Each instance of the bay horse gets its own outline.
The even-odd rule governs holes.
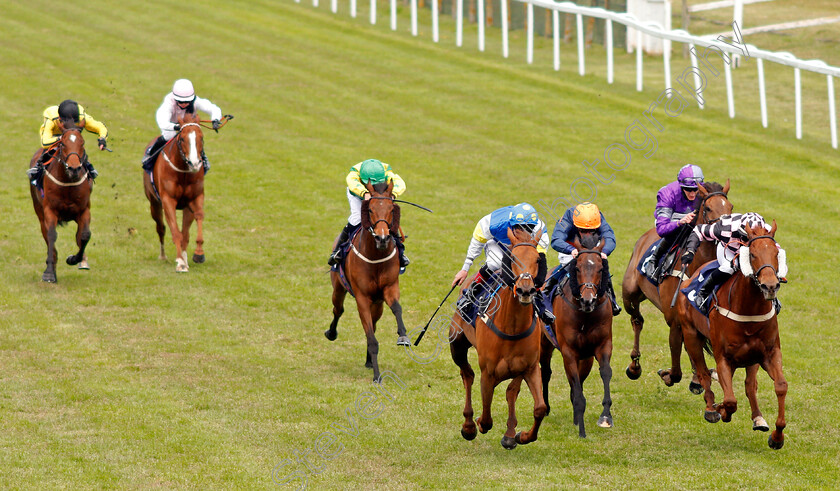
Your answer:
[[[543,231],[533,234],[520,229],[507,229],[510,241],[511,271],[514,280],[512,285],[499,290],[489,309],[477,319],[475,328],[456,311],[450,326],[450,350],[453,361],[458,365],[466,394],[463,423],[461,433],[466,440],[473,440],[477,430],[484,434],[493,427],[491,407],[495,387],[504,380],[512,379],[506,390],[508,409],[507,429],[500,442],[503,447],[510,450],[521,444],[526,444],[537,440],[538,431],[547,409],[543,396],[538,365],[542,324],[537,317],[533,305],[537,292],[534,280],[538,273],[539,254],[536,248]],[[523,379],[527,385],[534,400],[534,422],[531,430],[516,433],[515,405]],[[471,346],[475,346],[481,372],[480,383],[483,409],[480,417],[473,421],[472,390],[475,375],[468,359],[468,351]]]
[[[57,238],[56,226],[72,220],[77,224],[76,241],[79,249],[76,254],[67,257],[66,262],[70,265],[79,265],[79,269],[89,269],[84,251],[91,237],[90,224],[90,199],[93,183],[83,165],[86,155],[81,129],[72,124],[67,126],[59,121],[58,126],[62,131],[61,137],[55,144],[55,151],[53,156],[45,165],[43,181],[43,194],[35,185],[29,187],[34,208],[40,223],[41,231],[48,248],[46,262],[47,266],[42,276],[42,281],[53,283],[57,281],[56,271],[57,253],[55,242]],[[33,156],[30,162],[30,168],[35,166],[40,157],[47,150],[40,148]]]
[[[399,230],[399,207],[394,203],[393,182],[374,185],[365,184],[371,198],[362,202],[361,215],[361,229],[351,240],[351,251],[346,256],[344,267],[345,274],[356,303],[367,341],[365,367],[373,369],[373,382],[380,382],[380,372],[378,362],[379,344],[375,336],[376,324],[383,312],[383,302],[388,304],[397,322],[398,346],[408,346],[410,342],[403,322],[399,285],[399,256],[393,235]],[[337,324],[344,311],[343,305],[347,290],[341,280],[339,272],[331,271],[333,313],[334,317],[329,328],[324,334],[331,342],[337,338]]]
[[[612,373],[610,362],[612,351],[612,306],[606,292],[608,278],[603,278],[604,262],[601,256],[605,243],[596,239],[592,234],[582,235],[584,244],[576,237],[573,245],[579,252],[569,265],[571,276],[553,301],[558,349],[562,355],[566,374],[570,387],[570,396],[573,407],[573,423],[579,427],[579,437],[586,438],[584,416],[586,401],[582,391],[582,385],[590,373],[594,359],[598,360],[600,375],[604,386],[603,409],[598,421],[598,426],[606,428],[612,427],[610,384]],[[552,372],[550,364],[555,345],[546,336],[542,337],[540,361],[543,387],[548,412],[550,410],[548,388]]]
[[[203,249],[204,191],[204,171],[202,163],[203,136],[198,115],[188,113],[177,121],[180,126],[179,133],[165,144],[156,158],[152,173],[143,172],[145,194],[150,203],[150,213],[155,222],[160,244],[160,259],[165,261],[164,238],[166,230],[164,218],[169,227],[176,250],[176,272],[188,272],[187,249],[189,242],[189,231],[194,220],[197,224],[196,248],[192,258],[194,263],[202,263],[206,260]],[[183,210],[182,227],[178,228],[176,210]]]
[[[732,381],[734,369],[746,368],[745,387],[752,411],[753,429],[767,431],[766,423],[759,409],[756,396],[758,367],[763,368],[773,380],[778,403],[778,413],[774,430],[768,438],[769,448],[780,449],[784,444],[786,380],[783,374],[779,332],[774,300],[786,273],[787,266],[780,260],[775,238],[777,227],[774,219],[770,232],[761,226],[746,230],[748,239],[739,256],[740,269],[720,286],[717,296],[713,297],[708,319],[690,305],[685,294],[680,294],[677,307],[687,352],[695,366],[705,393],[706,407],[704,417],[709,422],[730,421],[737,408]],[[718,405],[710,386],[710,373],[705,363],[703,349],[710,349],[714,356],[720,384],[724,394],[723,403]],[[688,281],[682,284],[688,287]]]
[[[681,381],[682,375],[680,359],[682,354],[682,335],[676,309],[671,307],[674,295],[682,280],[679,261],[676,261],[668,276],[664,277],[659,286],[655,285],[646,279],[636,268],[648,248],[660,238],[653,227],[643,234],[635,245],[622,282],[622,294],[623,304],[630,318],[634,333],[634,344],[630,355],[631,361],[625,372],[630,379],[637,380],[641,374],[640,353],[640,335],[645,321],[640,310],[640,303],[646,299],[651,301],[663,314],[669,329],[669,343],[671,358],[671,368],[659,370],[658,374],[666,385],[670,386]],[[730,184],[728,178],[724,186],[713,181],[698,186],[699,205],[696,211],[696,225],[715,223],[721,216],[732,212],[733,206],[728,199]],[[690,276],[705,263],[715,259],[715,245],[709,242],[703,242],[697,250],[693,261],[686,270],[686,277]],[[692,392],[698,394],[702,391],[696,373],[689,387]]]

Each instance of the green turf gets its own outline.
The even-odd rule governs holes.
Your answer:
[[[364,362],[364,337],[351,299],[333,344],[322,335],[332,317],[326,256],[348,213],[343,180],[351,164],[370,157],[389,162],[408,184],[404,198],[434,209],[432,215],[405,205],[402,219],[412,264],[400,281],[404,316],[411,329],[427,322],[461,264],[475,221],[494,208],[526,200],[536,204],[567,196],[573,179],[586,175],[580,161],[600,158],[661,91],[661,60],[646,59],[645,92],[635,92],[634,58],[618,54],[615,85],[605,83],[602,48],[589,49],[590,73],[578,77],[573,45],[564,45],[562,71],[551,70],[550,44],[538,39],[535,65],[525,65],[523,33],[513,32],[511,59],[499,57],[498,31],[490,29],[487,53],[475,51],[475,26],[468,26],[464,48],[454,48],[452,20],[445,20],[441,44],[432,44],[426,22],[420,39],[409,36],[407,8],[401,5],[400,30],[392,34],[381,9],[379,26],[369,26],[364,3],[356,20],[329,13],[328,6],[264,0],[190,3],[128,1],[73,3],[0,1],[0,104],[5,128],[0,192],[2,275],[0,302],[0,488],[267,488],[277,463],[306,454],[324,431],[337,434],[343,451],[329,461],[310,455],[315,475],[299,463],[277,470],[275,478],[303,472],[312,488],[713,488],[833,488],[838,478],[838,333],[835,326],[840,212],[837,152],[829,147],[825,126],[807,125],[804,140],[797,141],[781,110],[766,131],[757,120],[757,109],[728,119],[722,79],[710,81],[707,109],[688,108],[657,134],[658,150],[647,160],[638,151],[610,185],[598,187],[597,201],[617,233],[619,245],[613,257],[613,273],[620,278],[635,239],[651,225],[655,194],[687,160],[701,165],[710,180],[732,179],[731,199],[737,211],[753,210],[779,222],[778,239],[787,250],[791,281],[782,288],[781,338],[788,381],[786,445],[776,453],[750,427],[747,400],[738,389],[739,409],[731,424],[704,422],[702,398],[690,394],[685,383],[666,389],[654,372],[668,363],[665,324],[648,303],[642,343],[643,378],[634,382],[623,375],[633,337],[625,313],[614,321],[613,430],[596,428],[602,390],[597,375],[586,382],[588,439],[577,438],[561,365],[555,357],[552,408],[536,443],[509,452],[499,446],[504,418],[504,392],[496,390],[494,430],[469,443],[459,436],[464,390],[447,352],[422,365],[396,347],[394,318],[386,313],[380,325],[380,366],[404,380],[405,389],[390,385],[394,400],[381,396],[381,413],[345,433],[347,410],[374,388]],[[142,190],[139,162],[145,144],[157,133],[153,112],[176,78],[191,77],[198,92],[237,117],[217,135],[208,131],[204,140],[213,168],[206,181],[206,262],[176,276],[168,237],[169,263],[157,261],[157,239]],[[90,152],[101,174],[94,189],[90,271],[79,271],[60,262],[55,286],[39,282],[46,252],[31,205],[24,170],[36,146],[41,110],[70,96],[110,127],[112,153]],[[759,375],[759,399],[769,422],[777,409],[768,376]],[[59,230],[59,258],[73,252],[74,224]],[[530,396],[518,402],[520,428],[531,424]],[[768,67],[768,77],[781,83],[793,74]],[[429,335],[417,353],[431,356],[435,338]],[[786,105],[793,95],[773,95],[774,108]],[[740,90],[758,100],[745,77]],[[676,57],[674,71],[689,63]]]

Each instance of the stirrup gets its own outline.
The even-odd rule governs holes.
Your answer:
[[[333,252],[330,256],[328,260],[328,264],[329,266],[333,266],[339,263],[341,259],[341,252],[340,247],[334,251]]]

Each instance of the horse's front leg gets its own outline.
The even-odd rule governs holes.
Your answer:
[[[785,400],[788,387],[782,368],[782,358],[778,340],[777,339],[775,348],[770,357],[762,362],[762,366],[774,382],[774,387],[778,402],[778,413],[775,425],[775,429],[768,439],[768,445],[774,449],[781,449],[784,443],[784,436],[783,431],[786,427],[785,410]]]
[[[695,369],[696,374],[699,378],[699,382],[704,392],[704,398],[706,405],[704,417],[709,423],[717,423],[720,419],[720,414],[714,408],[715,400],[715,396],[711,388],[711,374],[706,365],[703,347],[706,339],[701,337],[693,325],[686,324],[681,326],[685,345],[685,349]]]
[[[396,319],[397,325],[397,333],[398,335],[397,346],[409,346],[410,343],[402,317],[402,309],[398,299],[400,294],[398,281],[386,287],[384,293],[385,301],[389,306]]]
[[[563,357],[565,370],[570,387],[570,394],[573,407],[573,424],[579,425],[579,435],[582,439],[586,437],[585,431],[584,416],[586,404],[586,400],[582,391],[582,384],[578,367],[578,359],[573,351],[564,346]]]
[[[551,362],[554,349],[554,346],[546,335],[542,335],[540,348],[541,350],[539,363],[541,372],[542,394],[544,399],[545,409],[545,417],[550,413],[549,390],[549,383],[552,375]]]
[[[597,349],[595,355],[598,361],[600,374],[603,384],[604,390],[604,394],[602,402],[603,410],[598,421],[598,426],[605,428],[609,428],[613,427],[613,420],[611,414],[611,405],[612,403],[610,391],[610,385],[612,374],[610,363],[612,348],[612,342],[609,338]]]
[[[182,234],[178,227],[176,217],[176,201],[167,194],[163,194],[161,197],[164,215],[170,230],[171,235],[176,248],[176,272],[188,272],[189,268],[187,261],[186,252],[183,247],[182,242]]]
[[[507,429],[501,440],[501,445],[506,449],[511,450],[517,446],[516,438],[516,428],[517,422],[515,405],[520,391],[523,376],[519,376],[512,379],[506,390],[506,398],[508,405],[508,410]]]
[[[760,365],[757,364],[746,367],[745,392],[749,402],[751,410],[751,416],[753,423],[753,430],[762,431],[768,431],[769,427],[759,408],[757,398],[757,390],[758,388],[757,375]]]
[[[196,246],[193,258],[193,262],[199,264],[205,262],[205,256],[203,248],[204,241],[203,236],[203,226],[204,214],[203,207],[204,195],[200,194],[190,205],[191,210],[194,216],[197,226]]]
[[[491,409],[494,390],[498,383],[493,375],[486,369],[482,367],[480,379],[482,402],[482,414],[476,421],[478,429],[482,434],[487,433],[493,426],[492,414]]]
[[[79,269],[89,269],[84,253],[87,245],[91,237],[90,224],[90,210],[88,207],[76,220],[77,226],[76,241],[79,248],[77,254],[68,256],[66,260],[68,265],[74,265],[79,264]]]
[[[525,432],[518,433],[515,438],[516,443],[525,444],[535,441],[538,437],[538,433],[541,423],[548,411],[547,404],[544,398],[543,388],[544,378],[542,381],[540,371],[535,364],[525,376],[525,381],[529,389],[534,400],[534,422],[532,428]]]
[[[733,385],[733,381],[734,369],[724,355],[717,356],[716,352],[716,367],[718,374],[718,381],[724,393],[724,398],[722,403],[718,405],[717,410],[721,415],[721,419],[725,422],[730,422],[732,416],[737,410],[737,402],[734,394]]]
[[[630,355],[631,361],[626,370],[626,374],[631,380],[635,380],[640,377],[642,369],[640,362],[640,336],[644,323],[644,318],[641,313],[640,308],[640,304],[643,298],[643,294],[636,284],[633,291],[628,287],[626,278],[622,288],[622,298],[624,307],[629,316],[634,333],[634,343]],[[636,281],[645,281],[640,278]]]
[[[367,340],[367,353],[365,367],[374,369],[373,378],[374,382],[379,382],[380,374],[378,363],[378,351],[379,345],[375,336],[372,309],[372,301],[368,298],[360,294],[356,294],[356,299],[359,315]]]
[[[42,276],[42,281],[53,283],[57,281],[56,271],[57,253],[55,243],[57,239],[57,233],[56,229],[57,223],[57,218],[51,210],[45,208],[44,214],[47,248],[46,268]]]

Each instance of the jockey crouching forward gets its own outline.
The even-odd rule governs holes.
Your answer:
[[[106,126],[86,113],[84,108],[73,100],[65,100],[60,105],[47,107],[43,113],[43,122],[40,128],[40,141],[44,151],[34,167],[28,170],[28,176],[33,185],[37,185],[43,173],[44,166],[53,156],[55,151],[50,148],[60,139],[62,133],[59,122],[66,128],[74,125],[78,127],[99,135],[98,146],[100,150],[106,150],[106,140],[108,133]],[[99,175],[86,155],[82,164],[92,180]]]
[[[748,213],[724,215],[715,224],[702,224],[695,227],[687,243],[685,252],[681,258],[682,264],[690,264],[701,241],[718,241],[716,251],[719,267],[709,272],[708,276],[698,290],[695,302],[704,314],[708,314],[712,293],[717,285],[721,285],[736,272],[740,270],[739,261],[735,260],[741,246],[747,243],[748,239],[746,228],[763,227],[768,233],[772,227],[766,223],[761,215],[753,212]],[[780,270],[785,257],[784,251],[777,242],[776,245],[780,251]],[[777,299],[773,299],[777,314],[781,309],[781,305]]]
[[[622,309],[618,306],[609,271],[607,258],[614,250],[616,246],[616,241],[614,232],[597,206],[597,205],[587,202],[568,208],[553,230],[551,242],[551,247],[558,252],[558,257],[561,267],[548,280],[544,289],[547,293],[567,272],[566,266],[578,255],[578,251],[572,244],[576,238],[580,238],[588,234],[594,234],[595,242],[604,241],[604,246],[601,253],[603,261],[603,274],[602,278],[608,281],[606,292],[611,302],[613,316],[618,315]],[[551,309],[551,299],[546,297],[546,308]]]
[[[539,254],[538,275],[533,279],[538,292],[534,301],[534,307],[543,322],[550,325],[556,320],[551,313],[545,310],[540,288],[545,280],[547,269],[545,254],[549,241],[544,222],[540,220],[534,207],[527,203],[522,203],[517,205],[500,208],[485,216],[478,222],[474,230],[463,266],[454,277],[452,286],[460,285],[466,279],[469,270],[475,259],[484,251],[486,260],[468,289],[463,292],[456,305],[462,317],[466,319],[469,307],[475,303],[487,285],[487,281],[494,272],[502,271],[502,276],[509,281],[511,255],[509,249],[510,241],[507,235],[509,228],[521,228],[532,234],[541,233],[537,249]]]
[[[346,193],[350,208],[350,213],[347,223],[336,240],[336,245],[328,260],[328,265],[333,266],[341,262],[344,243],[351,238],[353,233],[359,226],[361,222],[361,209],[362,201],[371,198],[364,184],[374,185],[384,183],[393,183],[392,194],[396,199],[406,191],[406,185],[402,178],[392,170],[389,165],[375,159],[369,159],[352,166],[346,178],[347,189]],[[399,253],[400,273],[404,272],[405,268],[411,262],[404,253],[405,247],[401,237],[393,236]]]
[[[142,164],[143,169],[147,172],[151,172],[158,154],[166,143],[177,135],[181,128],[177,121],[182,118],[187,114],[195,114],[198,109],[210,115],[213,129],[217,131],[221,126],[222,112],[220,108],[207,99],[201,98],[196,96],[192,83],[186,79],[178,79],[174,84],[172,91],[165,96],[163,101],[156,112],[156,121],[161,131],[161,135],[146,148]],[[210,165],[202,147],[201,157],[205,174],[209,171]]]

